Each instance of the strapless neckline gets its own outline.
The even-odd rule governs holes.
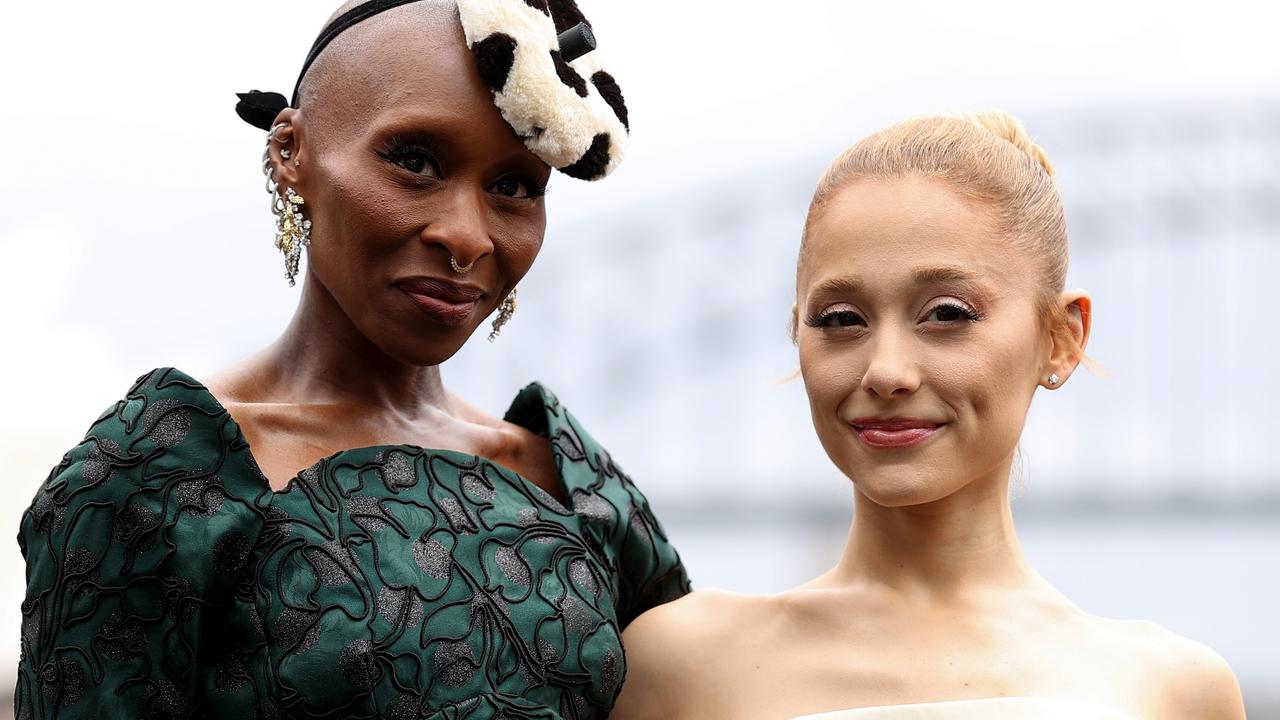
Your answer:
[[[1000,697],[854,708],[793,717],[792,720],[1067,720],[1137,720],[1133,716],[1109,706],[1082,699],[1049,697]]]

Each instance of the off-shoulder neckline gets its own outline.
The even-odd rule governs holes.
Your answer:
[[[306,482],[301,476],[352,454],[366,455],[395,450],[426,453],[433,456],[465,462],[483,462],[510,476],[526,490],[535,494],[543,504],[553,503],[567,514],[575,513],[574,485],[564,473],[565,464],[557,461],[557,478],[561,482],[568,504],[568,508],[543,488],[513,469],[484,456],[443,448],[433,448],[411,444],[379,444],[348,448],[333,453],[294,473],[284,488],[275,490],[261,470],[252,448],[239,423],[207,386],[192,376],[174,367],[162,367],[154,370],[145,377],[161,374],[155,384],[157,390],[163,390],[165,385],[175,381],[206,399],[217,416],[225,419],[235,434],[235,439],[243,445],[246,455],[252,462],[265,491],[273,495],[291,493],[300,481]],[[548,400],[558,405],[558,400],[540,382],[531,382],[516,394],[503,418],[537,434],[545,435],[550,441],[556,430],[569,421],[561,418],[547,407]],[[542,405],[541,418],[530,418],[521,413],[522,405],[529,402],[530,393],[535,394]],[[545,429],[527,423],[530,419],[545,421]],[[551,442],[553,456],[564,455],[555,442]],[[564,457],[565,463],[574,462],[572,458]]]
[[[1003,696],[993,697],[858,707],[833,710],[793,717],[791,720],[837,720],[854,717],[856,713],[873,711],[902,712],[914,710],[943,709],[964,709],[995,704],[1037,704],[1049,703],[1064,704],[1079,708],[1106,712],[1114,720],[1135,720],[1131,715],[1114,707],[1093,701],[1080,698],[1045,696]]]

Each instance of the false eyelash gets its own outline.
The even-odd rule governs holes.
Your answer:
[[[435,169],[438,174],[442,173],[439,160],[439,153],[430,143],[421,138],[404,135],[394,135],[387,142],[376,154],[384,160],[395,164],[411,154],[424,156]]]
[[[957,310],[967,321],[976,322],[982,320],[985,316],[978,311],[961,304],[952,302],[942,302],[931,307],[928,314],[931,315],[941,308],[947,308]]]
[[[438,148],[426,137],[418,134],[398,133],[391,136],[384,144],[381,152],[386,153],[408,150],[415,150],[431,156],[435,158],[439,155]]]
[[[522,198],[506,196],[501,196],[513,200],[527,200],[545,197],[548,192],[549,187],[549,183],[540,185],[530,178],[519,175],[510,175],[494,181],[490,186],[491,187],[506,180],[512,180],[523,184],[528,194]]]
[[[805,323],[808,327],[819,328],[824,327],[827,319],[833,317],[841,315],[849,315],[859,319],[862,317],[855,312],[850,310],[838,310],[840,311],[822,312],[811,314],[806,318]]]

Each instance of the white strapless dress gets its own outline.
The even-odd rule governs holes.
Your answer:
[[[800,716],[791,720],[1137,720],[1127,713],[1089,701],[1065,698],[1037,697],[1009,697],[868,707]]]

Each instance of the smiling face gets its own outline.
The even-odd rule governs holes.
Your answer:
[[[277,121],[289,123],[285,142],[273,149],[281,184],[293,188],[306,199],[305,212],[314,225],[307,275],[308,290],[331,300],[356,330],[392,359],[415,365],[436,365],[452,356],[529,270],[542,244],[545,227],[544,191],[551,169],[529,151],[502,118],[467,49],[455,9],[446,3],[414,3],[384,13],[348,30],[325,50],[304,81],[299,110],[286,110]],[[463,276],[452,270],[450,260],[472,268]],[[282,146],[292,151],[289,160],[278,157]]]
[[[796,338],[814,425],[826,452],[865,497],[883,506],[897,507],[937,501],[976,481],[1005,482],[1034,390],[1046,374],[1054,350],[1051,335],[1041,322],[1039,268],[1031,253],[1016,249],[996,232],[991,212],[936,181],[909,175],[890,179],[858,179],[839,190],[811,219],[798,273]]]

